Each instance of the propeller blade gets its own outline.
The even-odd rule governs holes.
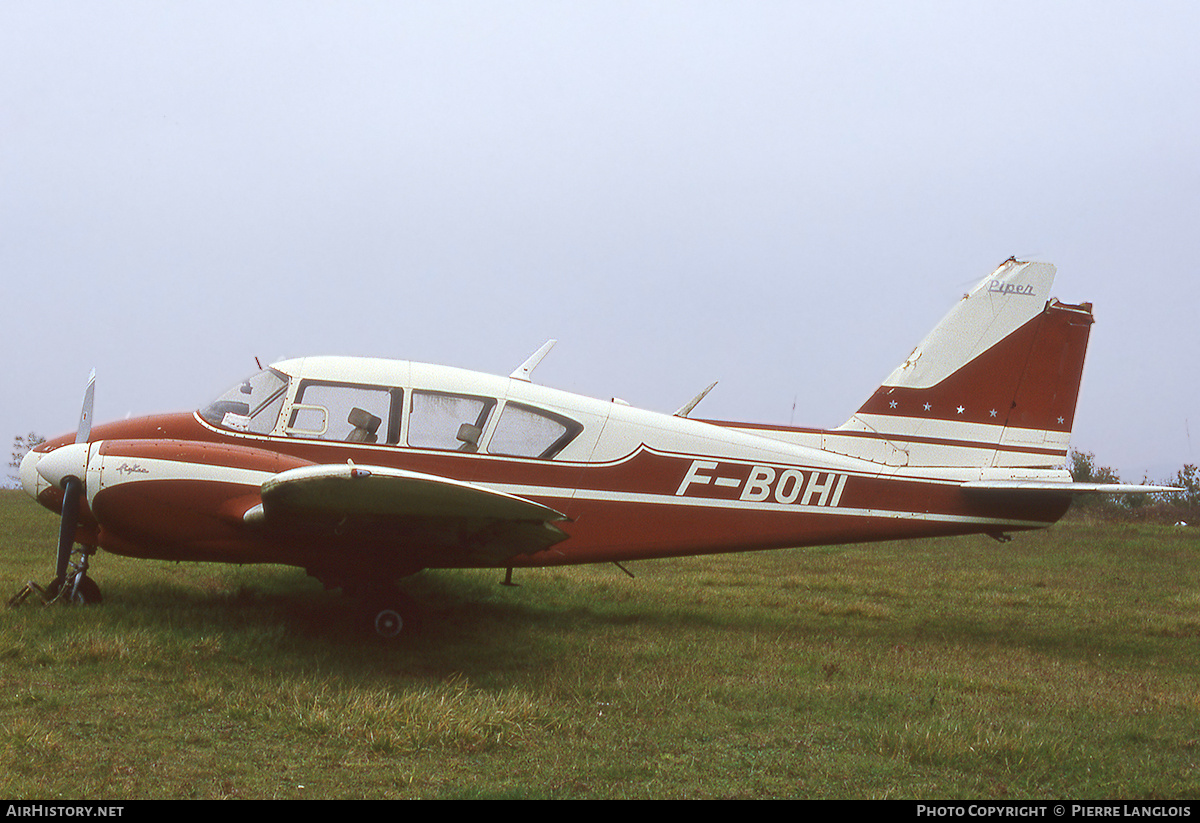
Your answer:
[[[61,585],[65,580],[68,565],[75,540],[75,534],[78,518],[80,496],[83,488],[83,481],[76,477],[70,476],[63,481],[64,493],[60,531],[57,553],[55,579]]]
[[[54,585],[60,587],[65,584],[67,570],[74,545],[80,505],[80,498],[84,489],[84,481],[80,477],[64,472],[60,482],[64,492],[59,538],[57,549],[55,577]],[[96,372],[93,367],[84,394],[75,441],[76,444],[87,443],[90,436],[94,403]],[[81,473],[86,473],[87,452],[85,448]],[[53,454],[47,456],[53,458]]]
[[[94,402],[96,372],[93,367],[90,374],[88,383],[84,395],[75,442],[80,443],[87,442],[90,435]]]

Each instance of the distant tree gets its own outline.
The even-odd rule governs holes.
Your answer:
[[[1120,479],[1115,471],[1108,467],[1097,466],[1094,453],[1072,449],[1069,456],[1070,462],[1070,471],[1073,481],[1083,483],[1119,483]]]
[[[1182,488],[1185,492],[1166,495],[1165,501],[1179,507],[1193,509],[1200,508],[1200,469],[1194,464],[1185,464],[1173,478],[1163,481],[1161,485],[1167,485]]]
[[[1069,468],[1073,481],[1083,483],[1121,483],[1120,478],[1111,467],[1097,466],[1094,453],[1072,448],[1069,454]],[[1116,505],[1116,498],[1112,495],[1083,494],[1085,495],[1075,495],[1073,505],[1083,507],[1111,507]]]
[[[1180,493],[1109,495],[1075,495],[1073,506],[1087,509],[1106,518],[1146,520],[1171,523],[1181,521],[1200,526],[1200,469],[1194,464],[1186,464],[1172,477],[1155,482],[1144,476],[1141,482],[1147,485],[1171,486],[1183,489]],[[1068,467],[1074,481],[1088,483],[1121,483],[1120,479],[1114,469],[1097,465],[1094,453],[1071,449],[1068,459]]]
[[[18,485],[20,484],[19,471],[22,460],[29,451],[45,441],[45,438],[34,432],[30,432],[26,435],[17,435],[14,439],[12,450],[12,458],[9,464],[11,470],[8,477]]]

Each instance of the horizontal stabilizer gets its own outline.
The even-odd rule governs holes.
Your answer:
[[[1090,483],[1026,480],[987,480],[962,483],[962,488],[973,491],[1021,491],[1084,494],[1149,494],[1182,492],[1184,489],[1174,487],[1115,483]]]

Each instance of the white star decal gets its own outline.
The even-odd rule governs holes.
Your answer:
[[[989,415],[990,413],[990,417],[995,418],[997,415],[997,410],[993,409],[994,410],[990,410]]]
[[[962,414],[965,410],[963,406],[959,405],[956,410],[958,414]]]
[[[925,403],[924,406],[924,410],[928,412],[931,408],[931,404],[929,403]]]
[[[1058,423],[1063,425],[1065,421],[1063,417],[1062,418],[1061,416],[1057,418]]]
[[[894,401],[890,401],[889,406],[889,407],[893,409],[897,407],[897,402],[893,400]]]

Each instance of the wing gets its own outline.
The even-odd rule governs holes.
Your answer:
[[[301,530],[311,537],[326,531],[339,537],[397,544],[398,549],[423,558],[422,565],[441,566],[477,565],[498,566],[515,555],[533,553],[566,539],[567,534],[553,524],[568,519],[562,513],[533,501],[466,482],[394,468],[341,464],[308,466],[280,472],[261,485],[261,504],[247,512],[244,519],[276,528]]]

